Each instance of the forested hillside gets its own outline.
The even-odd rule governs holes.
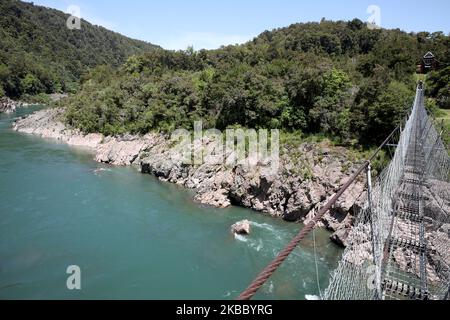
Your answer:
[[[371,143],[380,141],[393,129],[411,105],[416,82],[414,74],[423,54],[431,49],[444,65],[450,61],[450,38],[440,32],[411,34],[396,30],[369,30],[363,22],[356,19],[349,22],[332,22],[324,20],[320,23],[294,24],[289,27],[265,32],[245,45],[223,47],[217,50],[196,52],[192,49],[176,52],[160,50],[132,57],[117,71],[103,66],[91,71],[84,80],[81,92],[64,103],[68,108],[66,116],[68,123],[87,132],[100,132],[111,135],[125,132],[144,133],[154,130],[168,131],[179,127],[192,128],[193,120],[202,119],[206,127],[225,128],[231,126],[258,128],[278,128],[283,130],[325,134],[349,142]]]
[[[119,34],[91,24],[82,19],[81,30],[71,30],[66,27],[66,22],[69,16],[60,11],[15,0],[0,0],[0,96],[5,94],[14,98],[20,98],[24,95],[36,95],[40,93],[69,92],[76,90],[81,76],[87,69],[100,65],[120,66],[129,56],[153,50],[156,46],[140,41],[130,39]]]

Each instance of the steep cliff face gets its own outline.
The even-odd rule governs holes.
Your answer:
[[[206,205],[225,207],[232,205],[238,205],[290,221],[307,221],[313,218],[318,209],[332,197],[358,167],[358,163],[354,163],[349,160],[348,151],[344,148],[330,146],[325,143],[305,143],[293,149],[282,149],[280,163],[277,169],[273,170],[270,157],[254,166],[235,165],[229,166],[206,157],[201,165],[186,164],[180,150],[173,147],[173,141],[167,136],[156,133],[139,136],[126,135],[119,137],[105,137],[99,134],[85,135],[78,131],[67,127],[59,120],[64,110],[48,109],[38,112],[24,119],[18,120],[14,125],[14,129],[20,132],[39,135],[43,137],[57,139],[71,145],[89,147],[95,150],[95,161],[116,165],[137,165],[143,173],[151,174],[163,181],[174,183],[196,190],[195,200]],[[365,182],[362,176],[344,195],[322,221],[322,226],[335,233],[331,238],[338,244],[345,245],[345,240],[364,192]],[[204,138],[201,142],[203,149],[216,148],[217,142]],[[225,157],[233,156],[232,152]]]
[[[219,207],[224,207],[235,204],[290,221],[304,221],[313,218],[316,211],[328,201],[345,181],[357,168],[357,164],[352,164],[347,158],[345,148],[331,148],[323,144],[315,144],[305,143],[299,147],[303,167],[307,167],[310,172],[307,177],[293,169],[298,160],[293,160],[289,153],[282,156],[280,166],[275,173],[269,165],[259,164],[253,168],[240,165],[229,167],[225,165],[206,162],[197,166],[183,164],[182,157],[163,143],[149,145],[141,155],[140,165],[142,172],[157,176],[161,180],[179,184],[197,191],[195,199],[202,203]],[[357,201],[364,192],[365,181],[361,179],[351,187],[328,215],[323,219],[323,226],[334,232],[351,227],[353,210],[358,207]]]

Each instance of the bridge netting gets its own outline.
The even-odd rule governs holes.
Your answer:
[[[424,97],[423,86],[419,85],[412,110],[407,120],[396,136],[391,136],[395,141],[395,152],[390,163],[368,189],[363,207],[358,212],[354,226],[347,239],[347,246],[337,268],[332,274],[329,286],[324,294],[324,299],[339,300],[404,299],[449,299],[450,270],[450,156],[442,140],[443,130],[437,128],[435,121],[428,114],[424,106]]]

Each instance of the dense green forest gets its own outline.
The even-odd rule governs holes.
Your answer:
[[[42,93],[67,92],[73,92],[77,90],[80,77],[89,69],[99,65],[108,65],[116,67],[124,63],[129,56],[153,50],[156,46],[140,41],[130,39],[119,34],[91,24],[82,19],[81,30],[71,30],[66,27],[66,22],[69,16],[60,11],[15,0],[0,0],[0,96],[7,95],[13,98],[22,98],[27,95],[33,96]]]
[[[43,93],[70,92],[74,94],[60,104],[66,108],[66,122],[86,132],[99,132],[109,135],[121,134],[125,132],[144,133],[154,130],[167,132],[179,127],[191,129],[194,121],[203,120],[204,127],[226,128],[232,126],[252,128],[277,128],[287,132],[325,135],[347,143],[369,144],[381,141],[405,115],[412,103],[416,81],[416,66],[427,51],[432,51],[440,61],[441,69],[428,75],[427,81],[428,106],[432,109],[450,108],[450,37],[441,32],[406,33],[400,30],[370,29],[360,20],[331,22],[324,19],[319,23],[303,23],[265,32],[246,44],[199,51],[189,48],[183,51],[168,51],[147,43],[130,39],[82,20],[82,30],[69,30],[66,26],[67,15],[59,11],[14,0],[1,0],[0,8],[0,94],[22,99]]]
[[[334,22],[323,20],[319,23],[294,24],[288,27],[265,32],[244,45],[230,46],[210,51],[195,51],[191,48],[178,52],[158,50],[129,58],[125,64],[117,70],[104,66],[96,68],[84,77],[81,91],[63,103],[67,107],[66,118],[68,123],[87,132],[100,132],[110,135],[126,132],[145,133],[154,130],[169,131],[179,127],[192,128],[193,121],[202,119],[205,127],[223,128],[234,126],[257,128],[276,128],[308,134],[317,133],[339,138],[342,142],[373,143],[381,141],[405,115],[412,104],[416,82],[415,75],[416,67],[424,53],[430,50],[439,58],[441,65],[450,65],[450,38],[442,32],[409,34],[398,30],[371,30],[359,19],[347,22]],[[442,84],[432,81],[432,86],[444,96],[448,93],[448,80]]]
[[[446,66],[439,70],[430,73],[427,78],[427,90],[426,94],[430,97],[434,97],[434,102],[436,106],[442,109],[450,109],[450,66]]]

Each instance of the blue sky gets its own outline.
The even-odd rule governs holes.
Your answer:
[[[134,38],[158,44],[167,49],[185,49],[192,44],[196,50],[204,48],[211,49],[225,45],[245,42],[264,31],[298,22],[319,21],[323,17],[333,20],[347,20],[357,17],[366,22],[371,15],[366,11],[370,5],[376,5],[380,8],[381,26],[385,28],[398,28],[408,31],[443,31],[448,34],[450,30],[450,0],[430,0],[426,1],[406,0],[294,0],[158,0],[34,0],[35,4],[42,5],[66,11],[69,6],[76,5],[81,9],[81,16],[91,22]],[[423,3],[427,4],[425,9]]]

